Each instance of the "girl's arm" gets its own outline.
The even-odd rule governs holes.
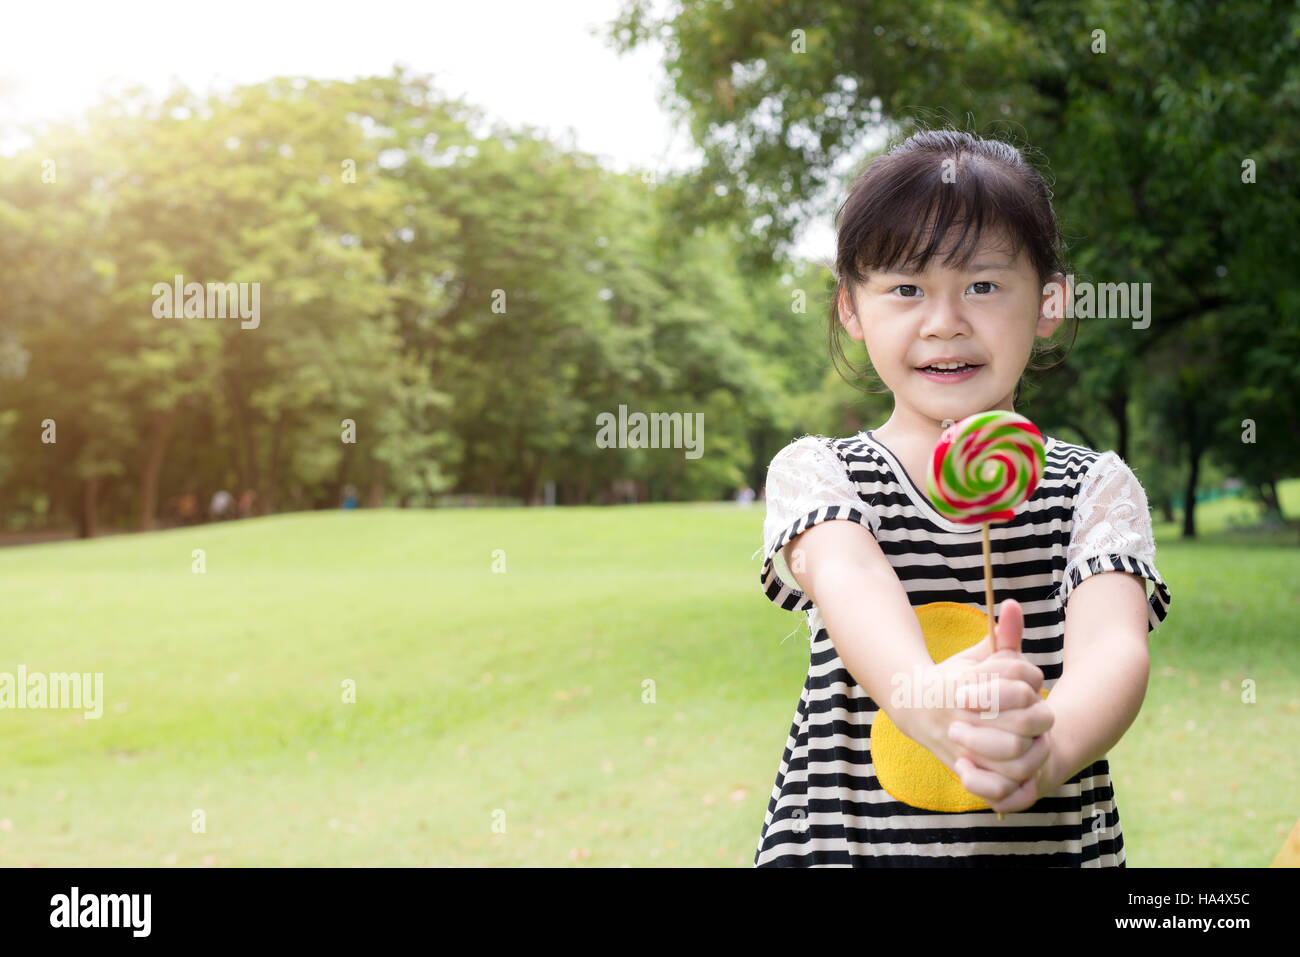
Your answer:
[[[1146,695],[1150,665],[1148,646],[1148,606],[1144,578],[1124,572],[1109,572],[1088,577],[1073,590],[1066,608],[1063,671],[1046,700],[1056,718],[1050,732],[1050,753],[1037,789],[1040,797],[1052,794],[1079,771],[1105,756],[1135,720]]]
[[[1049,733],[1049,758],[1039,781],[1039,796],[1053,792],[1082,769],[1103,757],[1132,724],[1144,700],[1150,669],[1148,645],[1149,615],[1163,620],[1170,596],[1154,567],[1155,545],[1146,494],[1130,467],[1113,450],[1101,453],[1080,481],[1063,585],[1084,576],[1069,594],[1066,606],[1063,671],[1047,699],[1056,719]],[[1114,566],[1119,558],[1145,572],[1145,578]],[[1146,577],[1153,581],[1156,591],[1148,604],[1145,588]]]
[[[890,703],[896,674],[910,684],[919,670],[923,682],[930,682],[937,667],[928,653],[921,626],[904,588],[871,532],[856,523],[836,520],[817,524],[783,546],[782,555],[802,591],[818,606],[831,641],[849,673],[904,734],[930,751],[952,770],[960,753],[948,735],[948,725],[958,716],[969,721],[973,714],[950,706],[896,708]],[[1018,697],[1022,704],[1041,701],[1042,672],[1021,656],[996,655],[982,660],[978,669],[1010,683],[1024,682],[1025,688],[1003,687],[999,698],[1009,712]]]

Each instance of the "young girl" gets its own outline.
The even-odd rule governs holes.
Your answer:
[[[980,525],[955,524],[938,513],[923,490],[930,455],[945,425],[986,409],[1015,410],[1021,379],[1038,337],[1049,338],[1062,322],[1065,280],[1058,225],[1044,180],[1013,146],[946,129],[918,133],[869,164],[837,215],[839,284],[830,315],[833,357],[837,321],[866,348],[872,368],[894,396],[894,412],[882,426],[845,439],[806,435],[783,448],[768,466],[762,583],[766,596],[783,609],[808,612],[810,663],[759,837],[754,866],[1125,866],[1123,842],[1106,754],[1137,716],[1149,677],[1147,634],[1166,614],[1172,595],[1157,571],[1146,495],[1130,468],[1117,456],[1044,436],[1046,467],[1038,488],[1009,521],[990,525],[997,621],[996,650],[988,634]],[[984,696],[923,696],[922,691],[961,681]]]

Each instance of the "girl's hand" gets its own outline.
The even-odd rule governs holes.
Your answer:
[[[996,717],[987,717],[991,712],[968,707],[936,708],[930,711],[929,742],[921,741],[941,762],[960,778],[964,789],[984,799],[999,813],[1018,811],[1033,805],[1042,795],[1039,790],[1040,776],[1046,772],[1052,748],[1050,730],[1055,719],[1048,704],[1026,682],[998,675],[985,679],[985,689],[995,682],[997,708]],[[1033,667],[1021,657],[1018,663],[1021,667]],[[1017,664],[1007,655],[1003,663]],[[987,660],[990,667],[995,664],[992,658]]]
[[[1041,700],[1032,707],[1011,712],[1028,731],[1029,737],[955,720],[950,727],[959,755],[952,770],[961,778],[964,788],[988,801],[992,809],[1000,813],[1008,813],[1026,809],[1056,789],[1051,769],[1052,743],[1050,728],[1054,718],[1046,702]],[[1026,739],[1030,741],[1029,748],[1019,755],[1011,754]],[[1032,736],[1032,730],[1045,725],[1044,731]]]
[[[1023,630],[1023,614],[1018,603],[1010,599],[1003,603],[1001,620],[997,624],[997,650],[987,634],[981,643],[937,664],[927,679],[943,682],[941,687],[964,686],[967,701],[943,701],[944,706],[922,710],[910,734],[960,778],[965,789],[987,800],[994,810],[1004,813],[1029,807],[1039,798],[1039,776],[1050,754],[1051,742],[1046,736],[1054,720],[1050,709],[1041,698],[1042,672],[1019,653]]]

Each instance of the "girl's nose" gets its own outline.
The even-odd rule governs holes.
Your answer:
[[[936,294],[932,299],[921,330],[922,335],[950,335],[967,327],[967,321],[965,317],[965,305],[960,294]]]

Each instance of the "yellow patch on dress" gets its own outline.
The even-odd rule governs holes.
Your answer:
[[[873,720],[870,743],[875,774],[883,789],[897,800],[914,807],[936,811],[955,812],[991,809],[986,800],[965,790],[958,777],[925,748],[904,734],[881,708]],[[927,603],[914,609],[921,624],[929,655],[936,664],[979,643],[988,631],[986,614],[971,606],[952,602]],[[1048,690],[1043,688],[1042,697],[1048,697]]]

